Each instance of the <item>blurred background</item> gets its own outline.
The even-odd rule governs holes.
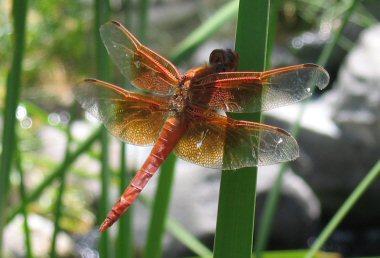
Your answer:
[[[16,111],[16,129],[17,139],[9,177],[9,191],[0,193],[8,196],[4,217],[3,246],[5,257],[39,257],[99,257],[99,238],[98,227],[102,220],[102,180],[109,183],[108,198],[110,205],[119,197],[119,188],[125,187],[132,173],[138,169],[149,154],[150,148],[130,146],[124,147],[110,135],[106,153],[100,142],[101,137],[100,123],[85,113],[74,101],[72,90],[80,79],[98,76],[96,45],[98,32],[93,1],[52,1],[42,0],[28,2],[20,98]],[[291,130],[294,125],[299,125],[298,141],[301,149],[300,157],[280,172],[280,165],[259,168],[255,231],[259,233],[266,201],[270,191],[280,175],[282,184],[278,203],[265,245],[267,250],[307,249],[343,203],[374,165],[380,157],[380,1],[328,0],[279,0],[274,46],[271,61],[272,68],[302,63],[319,63],[330,72],[330,85],[322,92],[316,91],[308,104],[302,103],[264,113],[265,123]],[[183,72],[192,67],[205,64],[211,51],[216,48],[234,48],[238,1],[206,0],[162,0],[142,1],[110,0],[109,18],[121,22],[147,46],[171,60]],[[219,189],[220,171],[199,167],[178,159],[176,165],[162,257],[191,257],[212,250],[215,229]],[[323,250],[347,257],[380,255],[380,182],[374,182],[325,244]],[[151,203],[155,196],[157,175],[144,191],[142,196],[125,219],[124,229],[129,232],[123,239],[131,245],[129,257],[141,257],[150,221]],[[12,68],[14,27],[11,10],[12,1],[0,1],[0,85],[1,131],[8,122],[4,120],[7,77]],[[109,83],[129,87],[116,67],[110,63]],[[106,241],[116,245],[118,237],[116,224]],[[102,159],[108,156],[108,178],[102,177]],[[120,171],[120,161],[126,162],[126,170]],[[191,241],[195,241],[201,248],[194,247]],[[3,141],[2,151],[8,147]]]

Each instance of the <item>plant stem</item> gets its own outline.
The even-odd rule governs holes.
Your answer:
[[[110,77],[109,64],[109,58],[105,48],[100,37],[99,29],[109,18],[110,6],[108,0],[95,0],[95,22],[94,26],[95,30],[96,50],[96,66],[98,77],[103,80],[107,81]],[[109,190],[110,177],[108,161],[109,150],[108,143],[108,133],[104,127],[101,133],[101,159],[100,157],[101,165],[101,200],[100,207],[99,218],[105,219],[108,213],[109,207],[109,196],[110,188]],[[108,231],[101,233],[99,252],[101,257],[111,257]]]
[[[214,250],[214,258],[230,257],[250,258],[252,253],[252,245],[253,237],[257,172],[257,168],[243,168],[236,172],[228,171],[223,173],[221,181],[217,223]],[[262,71],[267,68],[269,57],[270,56],[268,52],[271,48],[269,40],[269,28],[271,1],[251,0],[241,0],[239,6],[238,20],[236,38],[236,44],[235,48],[240,57],[239,70],[247,70]],[[259,122],[261,114],[257,112],[254,116],[250,115],[234,115],[233,118],[255,121]]]
[[[77,149],[77,150],[70,155],[66,162],[64,162],[58,167],[48,176],[45,179],[34,191],[27,196],[25,202],[13,209],[10,214],[7,218],[7,222],[11,221],[18,213],[22,212],[25,206],[34,201],[42,194],[44,190],[48,187],[65,171],[69,168],[69,166],[73,164],[80,155],[89,149],[92,145],[99,137],[101,129],[98,129],[89,136]]]
[[[3,253],[3,232],[6,222],[6,212],[8,208],[7,204],[10,185],[10,175],[11,167],[14,157],[16,144],[15,129],[16,119],[15,114],[19,100],[19,96],[21,88],[22,62],[24,56],[25,36],[27,13],[27,0],[14,0],[12,4],[12,11],[14,27],[13,57],[11,68],[7,78],[3,125],[2,144],[2,151],[0,163],[0,243],[0,257]]]
[[[25,174],[22,166],[22,162],[21,157],[19,152],[17,152],[16,161],[17,170],[19,171],[20,181],[20,193],[22,201],[22,212],[24,220],[23,226],[24,228],[25,237],[26,257],[29,258],[33,258],[33,254],[31,242],[31,237],[29,223],[28,218],[29,220],[28,213],[26,207],[26,201],[27,195],[25,187]]]
[[[281,192],[284,175],[288,168],[288,164],[284,163],[281,167],[273,187],[270,192],[262,213],[263,220],[260,226],[256,245],[256,253],[257,257],[260,257],[262,251],[264,251],[267,245],[268,239],[270,235],[271,227],[273,223],[273,219],[278,206],[279,196]],[[343,16],[343,21],[340,27],[337,31],[333,33],[333,39],[327,43],[323,49],[321,54],[318,59],[317,63],[323,66],[326,65],[342,34],[344,29],[348,22],[359,0],[353,0],[347,10],[344,17]],[[302,102],[302,107],[293,126],[291,130],[291,134],[295,137],[299,134],[300,126],[300,122],[303,116],[305,109],[304,107],[306,106],[309,100]]]
[[[335,48],[339,40],[342,36],[345,28],[349,20],[357,6],[360,1],[361,0],[352,0],[350,5],[348,7],[344,15],[341,25],[338,30],[333,33],[332,32],[333,37],[331,41],[327,43],[318,59],[317,63],[323,66],[326,65],[328,60],[331,56],[332,52]]]
[[[362,195],[367,191],[373,182],[379,177],[380,173],[380,159],[377,162],[365,177],[350,195],[340,208],[327,225],[313,244],[309,251],[304,258],[312,258],[323,245],[347,215],[349,212],[357,202]]]
[[[132,229],[133,207],[130,207],[127,213],[122,216],[119,220],[118,229],[118,234],[116,244],[116,258],[133,258],[133,252]],[[122,195],[128,182],[132,179],[131,173],[128,173],[126,166],[126,143],[121,143],[120,163],[120,167],[119,180],[120,181],[119,194]]]
[[[237,13],[239,1],[233,0],[234,1],[227,2],[220,8],[208,19],[204,22],[195,30],[187,37],[183,40],[176,46],[172,52],[170,60],[174,63],[178,63],[188,57],[203,43],[207,40],[215,33],[228,21],[235,17]]]
[[[54,225],[54,230],[51,243],[50,252],[50,257],[54,258],[57,257],[56,248],[57,237],[60,230],[60,224],[59,224],[62,212],[63,198],[64,193],[66,188],[66,178],[67,170],[63,170],[61,174],[60,175],[59,182],[60,184],[58,190],[57,199],[55,204]],[[66,140],[67,138],[66,147],[64,161],[63,161],[65,164],[70,156],[70,147],[72,140],[71,130],[71,126],[73,121],[73,119],[71,119],[66,129]],[[73,110],[73,108],[70,109]]]
[[[168,212],[170,201],[171,193],[173,182],[175,169],[175,165],[176,157],[172,153],[161,167],[159,177],[157,188],[153,205],[152,213],[150,221],[144,255],[143,258],[158,258],[162,256],[161,252],[162,250],[162,244],[166,220]]]
[[[150,0],[140,0],[139,3],[139,22],[138,37],[141,43],[142,42],[144,45],[146,42],[146,37],[148,29],[148,16]]]

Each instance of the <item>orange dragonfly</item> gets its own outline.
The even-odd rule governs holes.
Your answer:
[[[315,64],[303,64],[262,72],[236,72],[238,61],[238,54],[231,50],[213,50],[209,58],[209,64],[192,69],[183,74],[169,61],[140,43],[129,31],[116,21],[112,21],[103,25],[100,29],[101,36],[108,53],[121,72],[133,86],[143,91],[143,93],[130,92],[112,84],[95,79],[86,79],[75,88],[74,95],[83,108],[101,121],[111,134],[125,142],[137,145],[154,145],[149,156],[107,216],[99,230],[104,231],[114,223],[128,208],[135,200],[149,180],[172,151],[180,158],[205,167],[230,170],[246,167],[266,165],[293,160],[299,156],[297,141],[285,130],[271,126],[253,122],[232,119],[217,113],[216,110],[227,112],[253,112],[270,109],[299,101],[311,95],[313,86],[323,89],[328,83],[330,77],[324,68]]]

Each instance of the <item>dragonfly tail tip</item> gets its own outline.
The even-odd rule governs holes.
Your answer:
[[[107,230],[113,223],[111,219],[107,217],[101,225],[99,229],[99,232],[103,232]]]

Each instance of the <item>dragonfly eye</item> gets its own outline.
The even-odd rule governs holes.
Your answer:
[[[217,72],[234,71],[237,69],[238,61],[239,60],[238,55],[236,52],[230,49],[222,50],[224,49],[216,49],[211,52],[209,59],[209,62],[211,65],[216,67]]]
[[[219,49],[214,49],[210,54],[209,59],[209,63],[212,65],[216,65],[224,63],[225,56],[224,54],[225,50]]]

